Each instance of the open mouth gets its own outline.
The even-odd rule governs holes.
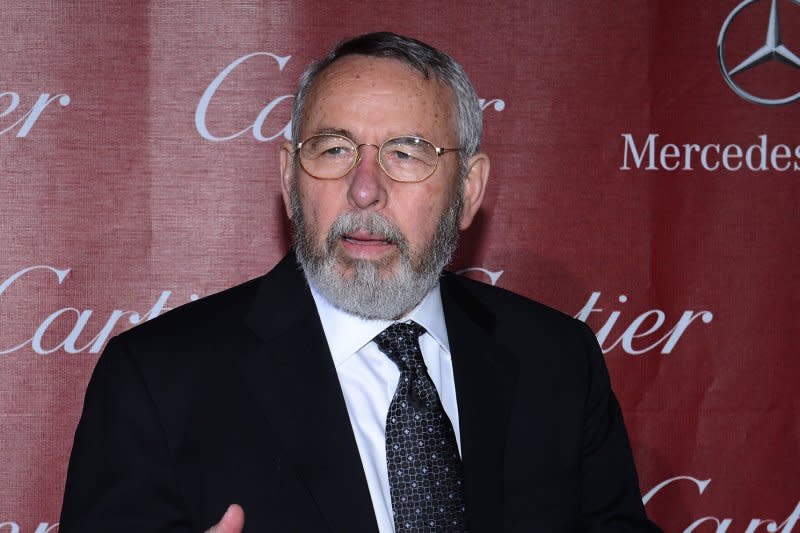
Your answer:
[[[343,241],[354,245],[367,246],[375,246],[390,245],[394,243],[382,235],[375,235],[364,232],[358,232],[346,234],[341,237]]]

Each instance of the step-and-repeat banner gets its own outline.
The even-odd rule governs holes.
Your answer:
[[[0,2],[0,533],[56,532],[68,455],[89,375],[109,337],[187,302],[261,274],[271,268],[290,246],[278,183],[278,148],[287,135],[295,82],[305,66],[345,36],[385,29],[413,36],[449,52],[467,68],[481,98],[485,122],[484,149],[492,157],[492,176],[484,210],[464,238],[454,269],[544,302],[588,322],[600,340],[630,432],[647,511],[668,532],[800,532],[800,361],[798,357],[798,179],[800,175],[800,3],[796,0],[623,0],[616,2],[402,2],[370,5],[361,2],[5,1]]]

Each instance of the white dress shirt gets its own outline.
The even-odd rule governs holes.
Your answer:
[[[377,346],[372,339],[395,321],[387,320],[368,320],[347,313],[335,307],[312,287],[311,292],[316,305],[341,386],[367,482],[380,533],[394,533],[394,527],[385,448],[385,427],[388,410],[399,381],[400,373],[398,368]],[[425,297],[419,305],[398,322],[413,320],[425,328],[426,332],[419,339],[421,351],[431,379],[440,397],[443,407],[453,426],[458,446],[461,451],[457,405],[452,363],[439,286],[437,285]]]

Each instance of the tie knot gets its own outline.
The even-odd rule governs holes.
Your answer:
[[[424,363],[418,342],[418,338],[425,333],[425,328],[412,321],[407,323],[395,323],[388,327],[376,336],[374,340],[381,351],[385,354],[399,367],[401,371],[410,369]]]

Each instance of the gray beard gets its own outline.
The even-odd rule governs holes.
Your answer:
[[[450,261],[457,246],[459,221],[463,207],[463,185],[458,187],[450,204],[440,217],[433,238],[418,254],[413,254],[406,239],[396,225],[378,213],[368,211],[343,213],[336,218],[332,224],[323,247],[316,246],[310,237],[316,233],[313,228],[308,228],[304,218],[297,185],[293,184],[290,191],[295,252],[309,283],[332,304],[343,311],[368,319],[398,319],[419,304],[429,291],[435,287],[444,268]],[[385,261],[374,261],[349,258],[337,252],[341,236],[360,230],[381,237],[398,248],[400,259],[394,271],[381,277],[381,267],[388,267]],[[351,271],[345,276],[336,268],[340,264]]]

